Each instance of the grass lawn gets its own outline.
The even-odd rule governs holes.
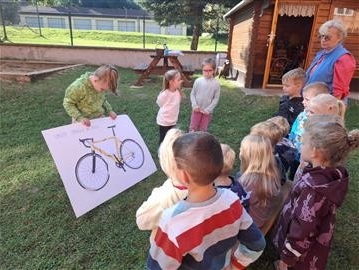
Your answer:
[[[138,230],[135,221],[135,211],[148,196],[153,188],[159,185],[166,179],[161,170],[81,217],[76,219],[59,175],[40,131],[70,123],[70,119],[64,111],[62,104],[65,88],[82,73],[95,67],[84,66],[54,74],[44,79],[28,84],[1,82],[0,111],[0,169],[1,173],[0,186],[0,251],[1,269],[144,269],[149,242],[149,232]],[[228,81],[221,80],[222,88],[221,98],[213,118],[209,131],[217,136],[220,141],[230,145],[238,152],[239,142],[248,132],[252,125],[270,117],[277,108],[278,97],[245,96],[240,90]],[[128,88],[138,77],[129,69],[121,69],[120,96],[109,96],[110,102],[118,114],[128,114],[142,135],[158,166],[157,155],[158,130],[155,121],[157,110],[155,100],[161,86],[161,78],[155,76],[143,88],[137,89]],[[359,219],[358,201],[359,187],[359,151],[346,161],[351,177],[349,192],[343,206],[339,209],[328,269],[358,269],[359,261],[358,255],[359,243],[358,229]],[[359,128],[359,101],[352,101],[346,115],[346,125],[348,129]],[[272,269],[271,262],[273,255],[269,247],[259,261],[248,269]],[[182,105],[179,123],[179,127],[186,130],[189,123],[190,103],[188,97]]]

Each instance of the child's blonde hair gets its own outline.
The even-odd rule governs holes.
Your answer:
[[[311,99],[311,100],[308,107],[308,111],[312,113],[319,114],[328,114],[339,115],[339,116],[342,120],[342,124],[344,125],[345,120],[345,116],[346,106],[343,101],[337,99],[333,96],[329,94],[319,94]]]
[[[304,126],[305,131],[303,136],[308,136],[311,147],[321,152],[324,158],[325,165],[334,167],[342,164],[345,159],[351,151],[359,147],[359,129],[352,130],[348,133],[338,120],[337,116],[319,115],[314,115],[309,117]]]
[[[303,89],[303,93],[311,91],[309,92],[311,92],[313,96],[316,96],[320,94],[326,94],[330,92],[328,85],[324,82],[313,82],[311,83],[306,85]]]
[[[117,69],[114,65],[106,64],[108,65],[103,65],[98,68],[94,71],[94,76],[96,76],[100,81],[107,82],[108,84],[108,86],[112,93],[116,94],[117,96],[117,86],[119,74]]]
[[[162,89],[163,90],[165,90],[169,88],[169,84],[171,80],[175,79],[175,77],[179,75],[180,77],[180,72],[176,69],[172,69],[168,71],[164,74],[163,78]]]
[[[300,84],[304,85],[306,79],[306,75],[305,71],[301,68],[297,68],[290,70],[283,75],[282,77],[282,81],[285,82],[289,80],[293,80],[294,83],[297,84],[301,83]]]
[[[158,155],[161,168],[166,175],[170,178],[174,180],[174,172],[177,166],[174,157],[172,148],[173,144],[174,141],[184,133],[179,129],[175,128],[171,128],[167,133],[159,147],[158,151]]]
[[[221,175],[225,175],[228,176],[232,172],[235,160],[235,152],[229,145],[225,144],[221,144],[221,147],[223,155],[223,168],[221,174]]]
[[[282,135],[282,131],[278,126],[278,125],[273,122],[269,121],[263,121],[258,123],[251,127],[250,132],[251,135],[259,135],[268,138],[271,142],[273,148],[282,138],[284,136]]]
[[[240,167],[242,174],[239,180],[244,186],[251,185],[253,181],[260,181],[261,183],[257,191],[259,200],[260,200],[262,205],[265,205],[267,200],[268,199],[279,194],[281,185],[280,180],[280,176],[273,153],[271,142],[268,138],[263,136],[250,134],[250,135],[245,136],[241,142],[239,156],[241,163]]]
[[[290,130],[290,126],[288,121],[285,117],[279,116],[275,116],[266,120],[270,122],[271,122],[277,125],[280,130],[282,134],[282,137],[286,137],[288,134]]]

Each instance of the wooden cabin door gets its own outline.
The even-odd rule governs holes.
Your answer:
[[[263,79],[263,88],[275,88],[282,87],[282,83],[281,79],[283,74],[294,68],[300,67],[304,68],[306,64],[307,53],[311,36],[313,26],[315,10],[316,9],[315,5],[300,5],[287,2],[287,3],[281,2],[278,6],[277,0],[274,7],[271,32],[268,36],[268,48],[266,62]]]

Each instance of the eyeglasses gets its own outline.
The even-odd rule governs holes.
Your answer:
[[[212,69],[204,69],[201,71],[206,72],[212,72],[214,70]]]
[[[328,41],[332,38],[330,36],[326,35],[320,35],[318,36],[319,40],[325,39],[323,40]]]

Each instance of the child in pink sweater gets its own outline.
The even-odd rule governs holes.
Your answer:
[[[159,145],[162,142],[168,130],[172,128],[176,125],[178,118],[180,106],[181,101],[183,97],[183,94],[181,90],[181,86],[182,82],[181,75],[179,71],[175,69],[166,72],[164,76],[163,81],[162,89],[159,94],[157,98],[156,102],[160,108],[158,112],[156,121],[159,126]]]

